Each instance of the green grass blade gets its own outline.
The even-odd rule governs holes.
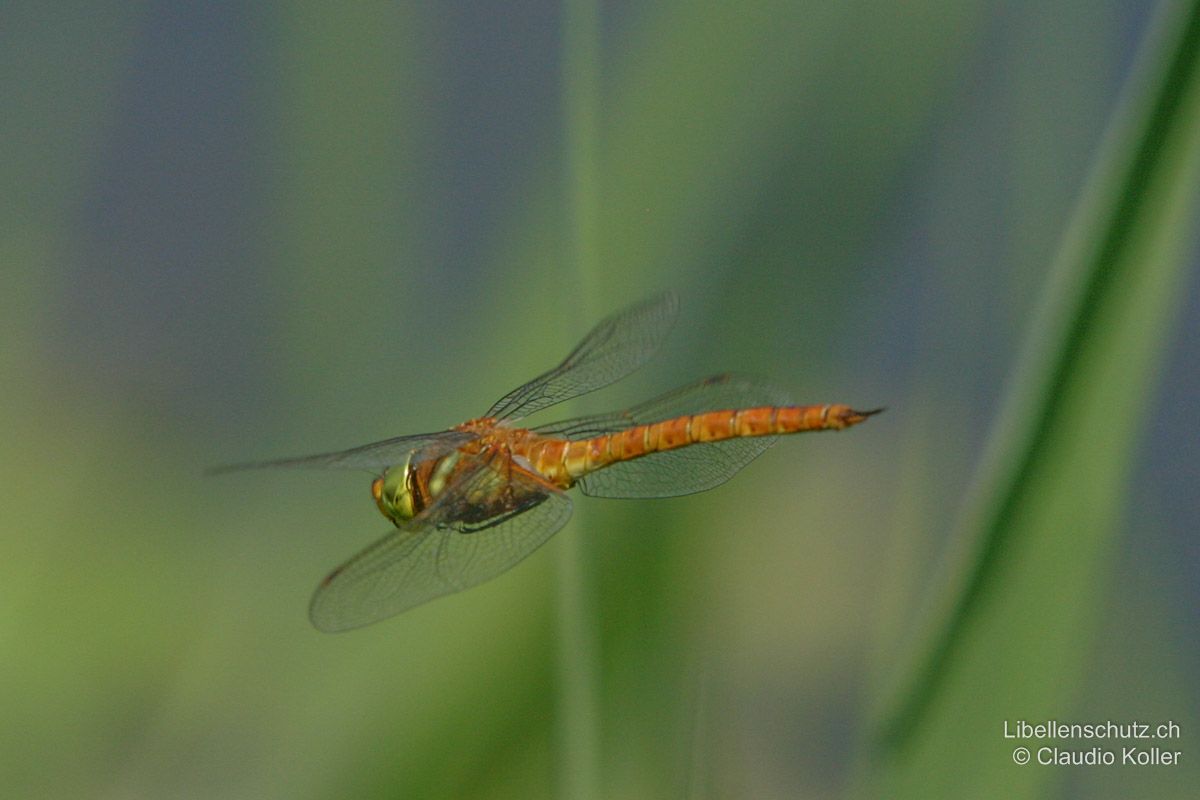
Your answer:
[[[578,507],[575,521],[560,539],[558,572],[559,762],[561,796],[573,800],[592,800],[601,797],[598,681],[599,645],[587,545]],[[565,116],[566,162],[567,256],[575,271],[577,292],[573,308],[588,313],[587,318],[599,318],[586,299],[594,296],[592,283],[598,272],[596,152],[599,54],[599,10],[597,0],[567,0],[564,10],[564,54],[563,101]]]
[[[1071,691],[1085,676],[1103,588],[1126,497],[1130,460],[1155,389],[1160,358],[1175,319],[1194,241],[1200,171],[1200,2],[1167,4],[1152,25],[1136,71],[1073,220],[1062,241],[1039,315],[1034,320],[955,537],[964,546],[943,596],[881,719],[881,737],[888,760],[884,776],[889,796],[971,796],[1003,786],[1007,798],[1035,793],[1052,771],[1010,763],[1014,743],[1001,737],[1004,719],[1063,719],[1072,713]]]

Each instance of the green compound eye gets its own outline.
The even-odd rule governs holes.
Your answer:
[[[372,494],[378,507],[383,515],[394,522],[412,519],[415,513],[411,485],[411,457],[401,465],[388,468],[382,476],[375,479],[372,484]]]

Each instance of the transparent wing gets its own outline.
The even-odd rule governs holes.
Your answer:
[[[614,498],[645,498],[679,496],[707,490],[725,482],[778,439],[774,435],[695,444],[618,463],[584,476],[578,482],[582,492],[590,496]],[[790,398],[776,387],[755,379],[733,375],[718,375],[678,389],[623,412],[579,418],[544,426],[537,432],[573,439],[583,439],[677,417],[712,411],[791,404]]]
[[[341,451],[302,457],[234,464],[210,468],[206,472],[211,475],[244,470],[272,468],[361,469],[379,471],[391,466],[404,463],[412,452],[423,449],[429,457],[437,457],[476,437],[472,434],[455,431],[445,431],[437,433],[401,436]]]
[[[438,597],[477,585],[511,568],[538,548],[565,524],[571,513],[570,498],[518,468],[500,471],[492,464],[485,465],[446,490],[436,503],[332,572],[317,589],[310,604],[310,619],[316,628],[329,632],[349,630],[389,617]],[[479,503],[511,487],[514,504],[486,518],[478,518]]]
[[[507,394],[493,405],[486,415],[500,419],[516,419],[605,386],[623,377],[642,365],[658,350],[674,322],[678,309],[678,301],[674,293],[663,293],[610,316],[597,325],[560,365]]]
[[[533,429],[539,434],[577,440],[590,438],[664,420],[711,411],[746,408],[773,405],[789,405],[793,401],[786,392],[761,379],[734,374],[719,374],[683,386],[623,411],[590,415],[546,424]]]
[[[696,444],[667,452],[655,453],[633,460],[618,463],[584,476],[578,482],[582,492],[588,496],[625,499],[671,497],[702,492],[724,483],[775,442],[778,437],[767,436]]]

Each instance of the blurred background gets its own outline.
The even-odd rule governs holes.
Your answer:
[[[0,13],[0,171],[0,679],[0,776],[9,797],[512,798],[564,796],[571,724],[562,713],[561,547],[578,546],[593,638],[595,794],[607,798],[888,796],[888,770],[871,745],[877,709],[940,577],[954,526],[1065,229],[1155,6],[1110,0],[1031,2],[602,4],[594,92],[596,269],[572,267],[568,57],[560,3],[511,3],[373,4],[10,3]],[[308,595],[327,571],[386,531],[363,474],[283,472],[201,477],[211,464],[330,450],[456,424],[559,360],[601,316],[663,288],[681,294],[681,322],[650,369],[571,407],[570,412],[610,410],[703,375],[730,369],[769,377],[804,401],[889,409],[850,433],[785,439],[724,487],[663,502],[576,498],[577,520],[531,559],[486,585],[347,635],[320,635],[306,620]],[[1074,656],[1081,682],[1022,659],[1020,644],[990,643],[998,669],[1053,688],[1054,706],[1005,710],[1015,719],[1177,721],[1184,763],[1174,768],[1040,768],[1028,797],[1186,796],[1200,776],[1198,472],[1194,436],[1200,350],[1200,294],[1192,262],[1124,459],[1127,493]],[[952,750],[984,751],[1002,794],[1011,750],[999,717],[963,720]],[[948,738],[923,744],[924,769],[955,768]]]

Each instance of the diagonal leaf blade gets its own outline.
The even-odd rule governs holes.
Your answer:
[[[1126,496],[1130,458],[1156,386],[1159,360],[1177,312],[1194,241],[1200,171],[1200,2],[1166,4],[1150,31],[1136,73],[1056,258],[1040,314],[1035,318],[954,538],[963,544],[933,614],[880,718],[887,796],[971,796],[1003,785],[1007,797],[1035,794],[1048,773],[1012,764],[1001,724],[1009,718],[1050,719],[1071,714],[1070,691],[1086,675],[1086,659],[1098,619],[1095,609],[1107,576]],[[934,762],[957,765],[953,771],[929,771]]]

